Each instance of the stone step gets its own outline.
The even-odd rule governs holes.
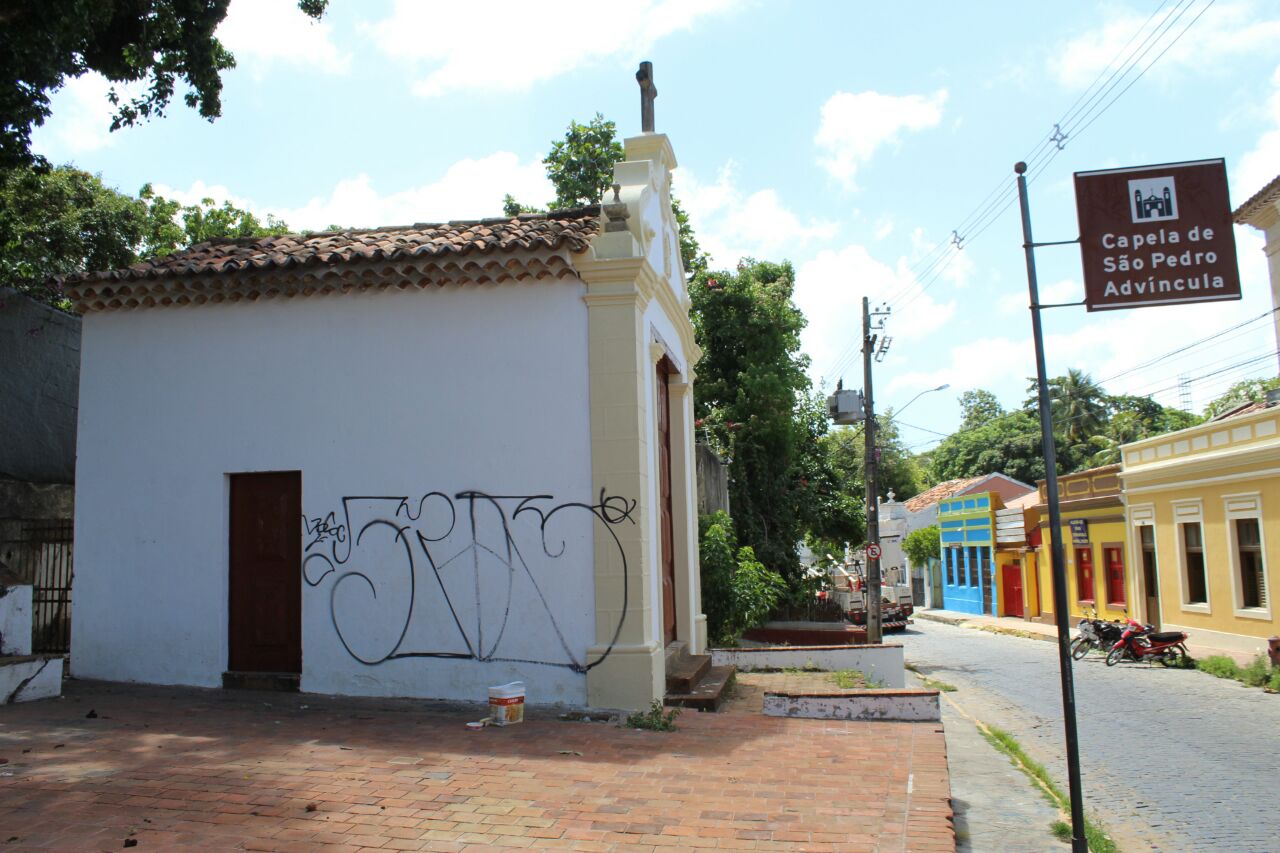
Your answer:
[[[223,689],[236,689],[259,690],[282,692],[299,692],[300,676],[296,673],[250,672],[240,671],[225,671],[222,676]]]
[[[686,654],[677,658],[668,660],[666,672],[666,692],[671,693],[677,693],[682,694],[689,693],[711,667],[711,655],[690,655]]]
[[[730,666],[711,666],[697,683],[684,693],[668,691],[664,701],[665,705],[689,708],[704,711],[717,711],[733,681],[737,667]]]

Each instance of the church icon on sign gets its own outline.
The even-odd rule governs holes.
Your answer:
[[[1143,223],[1178,219],[1175,185],[1173,176],[1166,177],[1132,180],[1128,182],[1131,199],[1132,222]]]

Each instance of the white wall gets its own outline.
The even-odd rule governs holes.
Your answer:
[[[228,608],[228,473],[301,469],[308,544],[303,600],[303,690],[322,692],[483,699],[483,686],[524,679],[530,702],[585,703],[584,650],[595,641],[592,535],[608,535],[592,511],[588,403],[586,310],[578,281],[325,296],[256,303],[89,314],[84,323],[76,518],[77,596],[72,637],[74,672],[83,677],[213,686],[226,668]],[[353,549],[355,534],[379,519],[408,529],[402,542],[386,524],[373,524]],[[394,656],[469,652],[487,660]],[[467,491],[510,497],[468,499]]]

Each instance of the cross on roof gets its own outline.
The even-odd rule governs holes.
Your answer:
[[[642,61],[635,75],[640,87],[641,101],[641,112],[642,132],[654,132],[654,99],[659,95],[653,80],[652,65],[651,61]]]

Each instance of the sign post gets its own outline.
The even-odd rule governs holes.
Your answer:
[[[1094,311],[1194,302],[1237,300],[1241,295],[1225,165],[1223,159],[1074,173],[1087,310]]]

